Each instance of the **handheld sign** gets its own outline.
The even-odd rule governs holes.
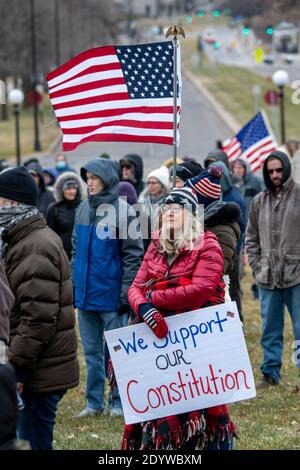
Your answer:
[[[168,336],[159,340],[145,323],[105,332],[105,333],[119,389],[126,424],[131,424],[195,410],[252,398],[256,396],[254,378],[235,301],[228,303],[172,316],[166,319],[169,329]]]

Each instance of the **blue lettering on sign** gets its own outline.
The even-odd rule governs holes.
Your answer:
[[[166,348],[170,344],[182,344],[185,350],[187,349],[189,345],[195,348],[197,347],[197,340],[200,335],[204,335],[208,333],[219,332],[224,332],[222,324],[228,320],[228,318],[223,318],[221,319],[218,312],[215,311],[216,319],[210,320],[206,322],[202,322],[198,325],[192,324],[187,327],[183,327],[178,330],[169,331],[168,335],[159,342],[153,341],[153,346],[158,349]]]
[[[220,318],[219,312],[215,312],[215,319],[209,320],[205,322],[201,322],[200,324],[192,324],[187,327],[182,327],[177,330],[169,330],[168,335],[158,341],[156,340],[152,343],[155,348],[160,349],[164,349],[169,345],[182,344],[185,350],[189,347],[197,348],[197,340],[199,339],[199,335],[204,335],[213,333],[224,332],[223,323],[229,320],[226,318]],[[131,352],[136,353],[149,347],[145,342],[143,338],[136,338],[136,333],[133,331],[131,340],[124,341],[119,337],[119,343],[128,356]]]
[[[119,337],[119,341],[125,351],[128,356],[131,350],[133,351],[131,352],[137,353],[139,349],[144,350],[148,348],[148,346],[144,341],[144,339],[140,338],[137,341],[136,338],[136,334],[134,331],[132,335],[132,339],[131,343],[130,341],[123,342]]]

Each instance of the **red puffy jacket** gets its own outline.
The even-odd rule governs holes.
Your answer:
[[[225,300],[216,291],[220,289],[223,264],[222,253],[220,246],[215,235],[208,231],[204,233],[204,239],[200,248],[190,251],[183,249],[171,266],[168,265],[166,255],[158,250],[160,245],[158,240],[154,240],[149,247],[139,270],[133,283],[128,292],[129,303],[137,315],[138,313],[138,307],[144,303],[149,302],[145,294],[145,284],[151,280],[170,276],[190,278],[191,283],[187,285],[181,285],[159,290],[154,290],[151,295],[151,303],[160,311],[178,313],[190,310],[194,310],[202,307],[217,297],[221,300],[211,303],[221,303]]]

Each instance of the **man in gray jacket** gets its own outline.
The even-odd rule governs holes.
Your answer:
[[[263,172],[266,190],[255,196],[250,207],[248,224],[246,234],[246,247],[250,264],[259,289],[262,319],[262,337],[261,342],[264,353],[264,358],[261,368],[263,376],[259,386],[275,385],[280,382],[280,371],[282,362],[284,316],[284,309],[286,305],[291,316],[295,340],[295,351],[294,356],[296,365],[300,369],[300,244],[300,186],[295,183],[291,175],[291,166],[288,156],[283,152],[278,150],[271,153],[264,163]]]
[[[119,198],[119,171],[118,164],[114,161],[96,157],[81,168],[81,177],[87,183],[88,191],[88,199],[81,202],[76,211],[73,238],[73,257],[72,261],[75,296],[75,304],[78,309],[78,317],[80,333],[87,367],[87,380],[86,389],[87,407],[78,415],[82,417],[99,415],[105,413],[104,392],[105,377],[104,356],[104,331],[118,328],[125,325],[124,319],[129,310],[127,291],[133,281],[140,266],[143,255],[143,244],[141,236],[135,238],[128,233],[128,227],[134,220],[136,216],[135,212],[124,200]],[[122,410],[120,400],[116,398],[118,391],[114,390],[114,402],[111,407],[110,412],[111,416],[122,415]]]

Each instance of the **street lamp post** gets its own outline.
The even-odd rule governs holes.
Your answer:
[[[289,82],[289,76],[287,72],[283,70],[278,70],[273,74],[272,79],[274,84],[278,86],[279,90],[280,105],[280,109],[281,131],[281,136],[282,144],[284,144],[286,140],[285,118],[284,96],[285,96],[284,92],[284,88]]]
[[[32,71],[32,85],[33,107],[34,129],[34,151],[41,151],[41,145],[39,135],[38,110],[38,104],[36,98],[36,86],[37,82],[36,81],[37,77],[36,68],[36,45],[35,22],[35,5],[34,0],[30,0],[31,25],[31,49]]]
[[[55,28],[54,32],[55,48],[55,62],[57,68],[61,63],[60,56],[60,25],[59,21],[60,17],[59,4],[59,0],[54,0],[54,24]]]
[[[17,166],[21,166],[21,160],[20,139],[20,131],[19,122],[20,106],[24,99],[24,95],[21,89],[12,89],[9,93],[8,97],[9,101],[13,106],[13,110],[15,117],[15,123],[16,145],[16,156]]]

